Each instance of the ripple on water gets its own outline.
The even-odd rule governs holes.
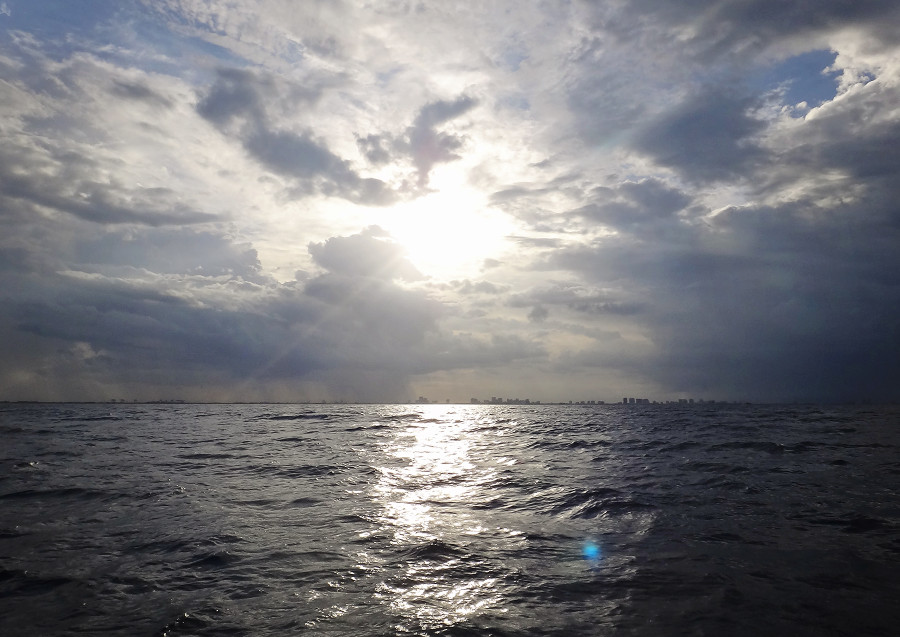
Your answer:
[[[762,634],[889,634],[900,622],[900,585],[891,566],[900,554],[900,522],[896,507],[900,475],[897,409],[718,406],[629,408],[621,406],[363,406],[203,405],[111,407],[73,405],[0,409],[0,634],[321,635],[431,635]]]

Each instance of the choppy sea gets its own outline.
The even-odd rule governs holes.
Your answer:
[[[44,405],[0,404],[0,635],[349,635],[569,635],[900,635],[900,407],[704,405],[491,406],[427,405]]]

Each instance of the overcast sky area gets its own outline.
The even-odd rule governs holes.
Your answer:
[[[0,400],[58,400],[405,401],[423,395],[438,401],[501,396],[544,400],[621,400],[623,396],[768,401],[900,401],[900,3],[871,0],[666,0],[441,2],[238,0],[2,0],[0,9]]]

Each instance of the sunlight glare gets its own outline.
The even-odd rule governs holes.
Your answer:
[[[480,194],[464,185],[444,188],[417,199],[394,206],[380,224],[403,246],[410,261],[426,276],[464,277],[476,275],[487,257],[498,257],[507,245],[507,236],[513,232],[512,220],[502,213],[485,207]]]

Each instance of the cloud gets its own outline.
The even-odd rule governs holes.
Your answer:
[[[600,289],[573,282],[557,282],[552,285],[533,288],[527,291],[510,295],[507,302],[513,308],[533,307],[528,320],[532,320],[532,314],[544,321],[549,315],[548,306],[584,314],[602,314],[625,315],[636,314],[641,311],[641,305],[630,299],[627,293],[609,289]],[[559,258],[558,254],[551,258]]]
[[[460,157],[455,153],[463,146],[463,138],[459,135],[438,130],[438,126],[462,115],[474,107],[478,103],[472,97],[461,96],[452,101],[438,101],[427,104],[421,110],[406,134],[406,142],[419,176],[419,186],[427,186],[430,170],[435,164],[452,161]]]
[[[486,342],[443,333],[437,326],[445,308],[423,292],[404,289],[392,280],[417,276],[396,245],[378,228],[370,228],[360,233],[310,244],[310,254],[323,271],[305,281],[280,284],[260,274],[254,251],[211,234],[177,237],[157,229],[128,240],[111,236],[82,244],[77,253],[94,264],[47,277],[25,295],[6,296],[0,323],[11,322],[16,342],[30,342],[39,350],[48,350],[45,344],[70,345],[97,354],[78,361],[51,357],[40,362],[12,355],[12,344],[5,348],[10,356],[0,368],[0,377],[12,378],[38,374],[55,387],[59,397],[71,397],[74,390],[88,392],[80,397],[104,398],[108,391],[153,391],[180,394],[179,387],[205,383],[248,399],[260,396],[258,384],[293,382],[296,389],[306,382],[322,384],[325,397],[362,400],[395,400],[409,398],[408,377],[450,367],[466,367],[492,360],[499,364],[520,356],[534,356],[534,348],[517,339],[499,337]],[[67,378],[78,367],[82,378],[77,384]],[[380,375],[390,376],[392,382],[373,382]],[[192,255],[180,254],[185,246],[191,246]]]
[[[133,230],[108,232],[100,236],[84,237],[74,243],[71,258],[83,269],[133,268],[164,275],[174,274],[199,275],[210,277],[236,276],[249,281],[259,281],[261,268],[256,250],[248,243],[238,244],[212,231],[196,231],[189,228],[160,228],[149,231]]]
[[[871,33],[878,44],[895,45],[900,41],[895,31],[885,26],[896,22],[900,13],[895,6],[875,0],[852,2],[833,0],[783,3],[772,0],[719,0],[701,5],[687,0],[664,2],[657,0],[639,0],[626,4],[613,18],[606,21],[610,27],[626,33],[638,32],[669,45],[676,40],[694,60],[708,64],[724,59],[731,63],[741,63],[740,56],[747,58],[777,44],[848,28],[862,28]],[[606,17],[598,12],[598,19]]]
[[[540,323],[546,321],[550,314],[548,310],[544,307],[540,305],[536,305],[531,310],[528,315],[528,320],[534,323]]]
[[[464,295],[477,294],[496,295],[501,293],[506,289],[505,286],[499,286],[488,281],[481,281],[473,282],[468,279],[460,282],[452,282],[456,284],[456,289],[459,293]]]
[[[597,241],[594,245],[560,250],[552,256],[556,266],[577,272],[586,280],[637,300],[633,319],[654,346],[653,351],[617,364],[630,367],[677,391],[781,400],[845,400],[863,396],[876,400],[890,397],[897,372],[898,338],[894,307],[900,299],[896,278],[898,259],[876,236],[876,228],[857,227],[852,238],[842,218],[813,219],[807,207],[794,204],[773,208],[735,208],[717,215],[713,227],[696,226],[678,242],[632,244],[612,238]],[[871,245],[864,258],[848,249],[852,245]],[[897,230],[882,229],[895,236]]]
[[[431,171],[436,164],[451,162],[460,159],[459,150],[463,148],[466,139],[462,134],[440,130],[440,126],[460,117],[479,104],[473,97],[462,95],[451,101],[439,100],[427,103],[419,110],[412,124],[402,134],[394,135],[387,133],[369,135],[357,138],[356,142],[359,150],[369,163],[378,166],[402,160],[409,160],[417,175],[416,184],[419,189],[427,188]]]
[[[643,233],[664,231],[677,232],[680,220],[676,214],[686,209],[692,201],[690,197],[682,191],[655,179],[646,179],[639,182],[626,181],[614,187],[598,187],[591,193],[588,204],[570,213],[572,217],[583,220],[588,223],[599,223],[622,232],[638,232]]]
[[[329,150],[325,142],[315,139],[310,130],[297,131],[286,128],[279,128],[270,113],[269,103],[285,99],[285,92],[291,99],[291,103],[310,104],[318,97],[320,91],[293,86],[282,89],[274,78],[248,70],[224,68],[217,71],[216,80],[197,103],[197,112],[225,133],[236,138],[247,152],[275,173],[291,179],[294,185],[289,191],[293,196],[304,197],[319,193],[343,198],[366,205],[386,205],[396,201],[396,196],[384,182],[378,179],[361,177],[348,162]],[[291,113],[287,113],[282,119],[288,124]]]
[[[20,207],[23,216],[41,208],[47,208],[99,224],[141,224],[153,226],[196,224],[216,220],[216,215],[197,209],[182,201],[179,194],[167,188],[132,186],[105,177],[103,167],[93,158],[71,150],[51,149],[13,142],[0,151],[0,200],[4,201],[7,209]]]
[[[173,104],[171,100],[157,92],[143,83],[114,79],[112,83],[112,87],[111,91],[113,95],[136,101],[143,102],[162,108],[171,108]]]
[[[381,165],[386,164],[392,159],[389,150],[391,140],[387,140],[381,135],[372,134],[365,137],[357,137],[357,144],[360,151],[370,164]]]
[[[631,395],[777,399],[897,399],[900,158],[899,9],[891,3],[649,0],[528,4],[503,2],[448,8],[438,4],[232,2],[177,0],[125,4],[103,1],[87,11],[12,2],[0,43],[4,143],[0,150],[0,385],[9,397],[104,398],[114,395],[209,398],[410,398],[431,385],[454,397],[480,395],[487,384],[544,392],[543,399]],[[424,256],[396,241],[405,220],[460,231],[453,250]]]
[[[26,223],[61,214],[99,225],[175,226],[213,223],[224,217],[221,209],[211,210],[195,194],[197,189],[185,188],[179,159],[164,156],[166,147],[178,143],[183,151],[194,148],[183,140],[179,130],[165,131],[159,126],[181,121],[181,114],[170,92],[172,84],[136,69],[122,69],[87,53],[70,54],[56,61],[35,42],[25,38],[8,47],[3,69],[9,97],[5,101],[5,142],[0,151],[0,197],[5,215],[12,215]]]
[[[75,274],[49,282],[41,289],[32,291],[33,300],[6,304],[19,333],[48,342],[83,342],[106,355],[94,364],[91,376],[101,385],[168,387],[169,392],[180,393],[179,384],[229,387],[240,394],[239,384],[291,379],[295,381],[331,379],[338,384],[346,382],[342,370],[351,375],[358,369],[380,370],[402,381],[419,358],[415,351],[425,331],[434,327],[435,309],[426,298],[403,291],[386,281],[360,279],[332,273],[319,275],[301,289],[273,284],[249,286],[239,279],[203,282],[195,278],[161,277],[146,272],[129,278]],[[11,360],[2,371],[7,375],[23,372]],[[66,379],[54,377],[68,368],[46,370],[60,386]],[[351,396],[361,398],[371,395],[362,385]],[[403,398],[395,394],[380,396],[380,400]]]
[[[761,158],[762,151],[754,136],[762,132],[766,124],[752,114],[752,109],[758,105],[753,99],[716,89],[691,96],[676,108],[667,111],[640,131],[632,145],[635,149],[648,155],[658,164],[672,169],[685,178],[694,181],[737,180],[747,175]]]
[[[360,233],[345,237],[333,237],[322,243],[310,243],[309,248],[310,254],[318,265],[332,272],[343,275],[390,280],[396,278],[411,280],[419,279],[423,277],[406,258],[402,248],[390,240],[387,234],[375,225]]]
[[[271,79],[248,70],[225,68],[221,68],[216,71],[216,80],[197,104],[197,110],[199,114],[221,128],[231,125],[234,120],[239,119],[253,130],[264,127],[267,119],[266,111],[263,103],[265,98],[273,97],[274,83]],[[264,91],[267,95],[262,95]]]

